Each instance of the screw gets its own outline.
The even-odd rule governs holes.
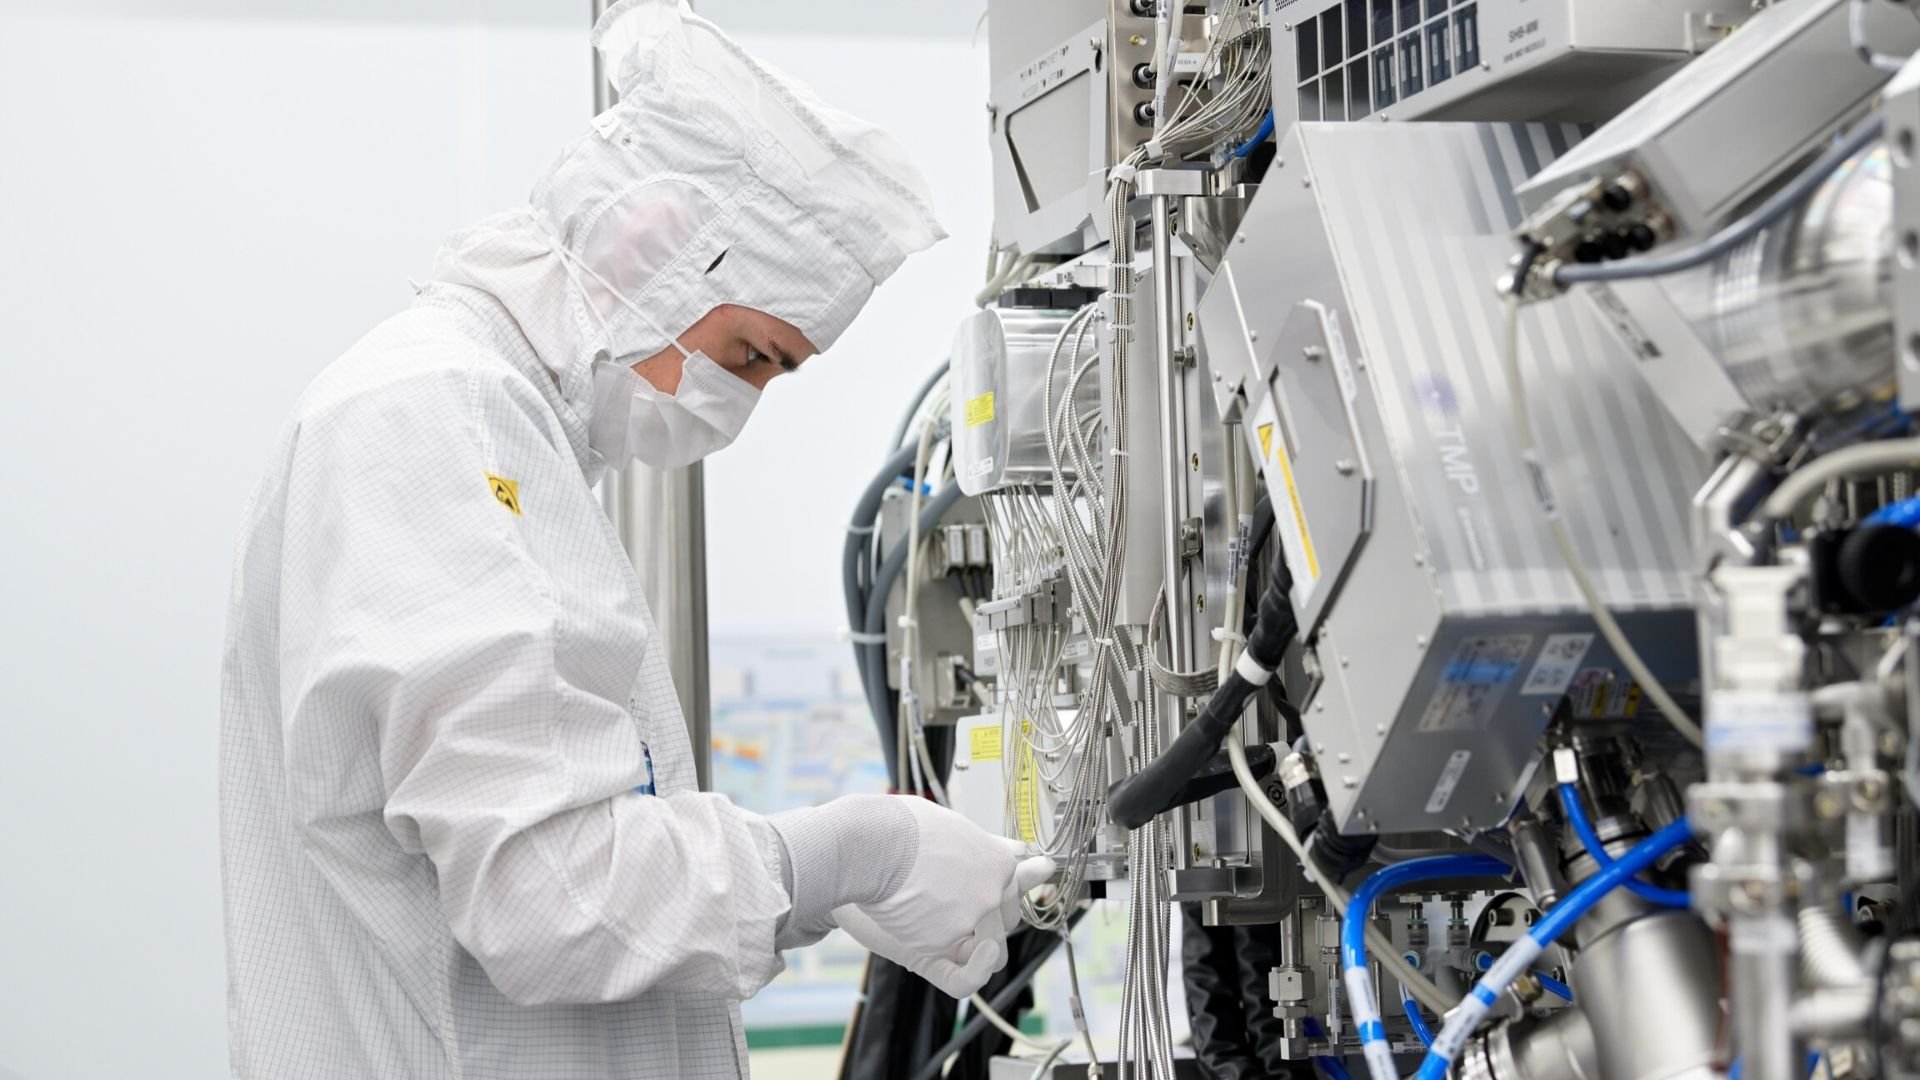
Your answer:
[[[1356,469],[1356,463],[1348,459],[1341,459],[1335,462],[1336,471],[1343,475],[1351,475]]]
[[[1257,331],[1248,330],[1248,338],[1250,342],[1258,341],[1258,335]]]
[[[1323,358],[1325,354],[1323,349],[1318,346],[1310,345],[1303,348],[1303,357],[1310,362],[1316,362]]]
[[[1193,453],[1190,460],[1193,471],[1198,471],[1201,467],[1201,462],[1200,457],[1197,453]]]
[[[1350,657],[1342,655],[1339,661],[1342,668],[1350,666]]]
[[[1822,792],[1815,797],[1813,804],[1816,814],[1820,817],[1826,819],[1837,817],[1841,811],[1840,801],[1829,792]]]
[[[1416,647],[1424,648],[1428,643],[1426,635],[1422,634],[1420,635],[1416,635],[1415,642]]]
[[[1348,789],[1352,789],[1357,787],[1357,779],[1352,776],[1343,776],[1343,786]]]
[[[1347,752],[1340,752],[1337,756],[1338,762],[1344,764],[1351,762],[1351,754]]]

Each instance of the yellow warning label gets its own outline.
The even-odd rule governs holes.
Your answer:
[[[1288,494],[1292,512],[1296,522],[1309,575],[1316,581],[1321,575],[1314,545],[1312,541],[1288,455],[1283,445],[1273,444],[1269,455],[1279,466]],[[1262,425],[1262,443],[1272,442],[1266,430],[1272,425]]]
[[[1271,423],[1258,425],[1257,432],[1262,451],[1263,458],[1269,459],[1273,456],[1272,447],[1272,438],[1275,425]]]
[[[995,419],[995,408],[994,393],[990,391],[967,400],[965,404],[965,425],[970,428],[991,422]]]
[[[1038,842],[1037,821],[1039,814],[1037,771],[1034,754],[1029,744],[1020,754],[1014,782],[1013,798],[1016,832],[1019,839],[1030,844]]]
[[[971,730],[969,738],[970,755],[973,762],[997,761],[1002,759],[1002,729],[997,725],[984,724]]]
[[[518,492],[518,482],[489,473],[485,475],[494,496],[503,506],[515,515],[522,515]]]

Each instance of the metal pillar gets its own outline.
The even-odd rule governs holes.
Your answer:
[[[656,624],[657,646],[665,649],[667,662],[687,727],[700,789],[710,789],[710,696],[703,466],[699,462],[685,469],[661,471],[635,463],[624,470],[609,470],[601,485],[602,502],[638,575]],[[605,74],[597,49],[592,56],[594,113],[610,108],[618,100]],[[595,23],[608,7],[608,0],[593,0],[591,10]]]

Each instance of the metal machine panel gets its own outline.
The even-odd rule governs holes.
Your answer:
[[[1152,67],[1153,18],[1136,14],[1128,0],[1067,0],[1038,4],[1016,0],[992,0],[988,16],[991,97],[989,103],[996,245],[1030,254],[1082,252],[1101,241],[1106,171],[1151,134],[1151,118],[1135,112],[1153,99],[1153,83],[1135,79],[1135,71]]]
[[[1888,76],[1861,61],[1851,46],[1847,22],[1850,0],[1798,0],[1765,7],[1725,42],[1633,105],[1608,125],[1520,187],[1519,198],[1528,211],[1536,210],[1568,187],[1634,170],[1648,185],[1653,199],[1681,237],[1709,232],[1801,158],[1887,81]],[[1920,21],[1889,4],[1874,4],[1869,24],[1871,39],[1881,51],[1904,55],[1920,48]]]
[[[1293,121],[1341,121],[1368,118],[1414,119],[1599,121],[1615,114],[1750,12],[1746,0],[1319,0],[1310,4],[1283,5],[1274,22],[1275,113],[1280,131]]]
[[[1900,359],[1897,368],[1899,406],[1906,412],[1920,411],[1920,259],[1913,256],[1920,251],[1920,148],[1920,86],[1920,62],[1910,61],[1887,87],[1884,110],[1888,120],[1892,171],[1895,232],[1900,236],[1903,254],[1892,267],[1897,351]]]
[[[1200,308],[1200,328],[1222,397],[1243,397],[1251,453],[1263,461],[1318,675],[1304,714],[1336,812],[1348,830],[1484,828],[1503,820],[1551,707],[1590,685],[1609,685],[1615,705],[1631,699],[1552,543],[1513,434],[1499,356],[1503,312],[1489,282],[1511,250],[1506,235],[1519,216],[1513,186],[1568,146],[1578,133],[1544,126],[1302,124],[1282,142],[1280,174],[1270,174]],[[1540,442],[1561,512],[1605,595],[1665,682],[1695,677],[1686,508],[1706,465],[1633,370],[1634,356],[1585,304],[1569,300],[1529,307],[1522,315],[1523,362]],[[1344,332],[1355,385],[1349,407],[1335,367],[1310,355],[1299,316],[1317,306]],[[1317,575],[1285,527],[1297,499],[1296,526],[1349,564],[1340,579],[1323,551]],[[1266,414],[1285,418],[1319,445],[1259,439]]]

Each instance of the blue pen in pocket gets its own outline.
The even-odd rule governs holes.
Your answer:
[[[642,747],[643,757],[645,761],[647,772],[647,778],[645,783],[632,789],[635,793],[647,795],[656,795],[656,789],[654,768],[649,747],[643,742]]]

